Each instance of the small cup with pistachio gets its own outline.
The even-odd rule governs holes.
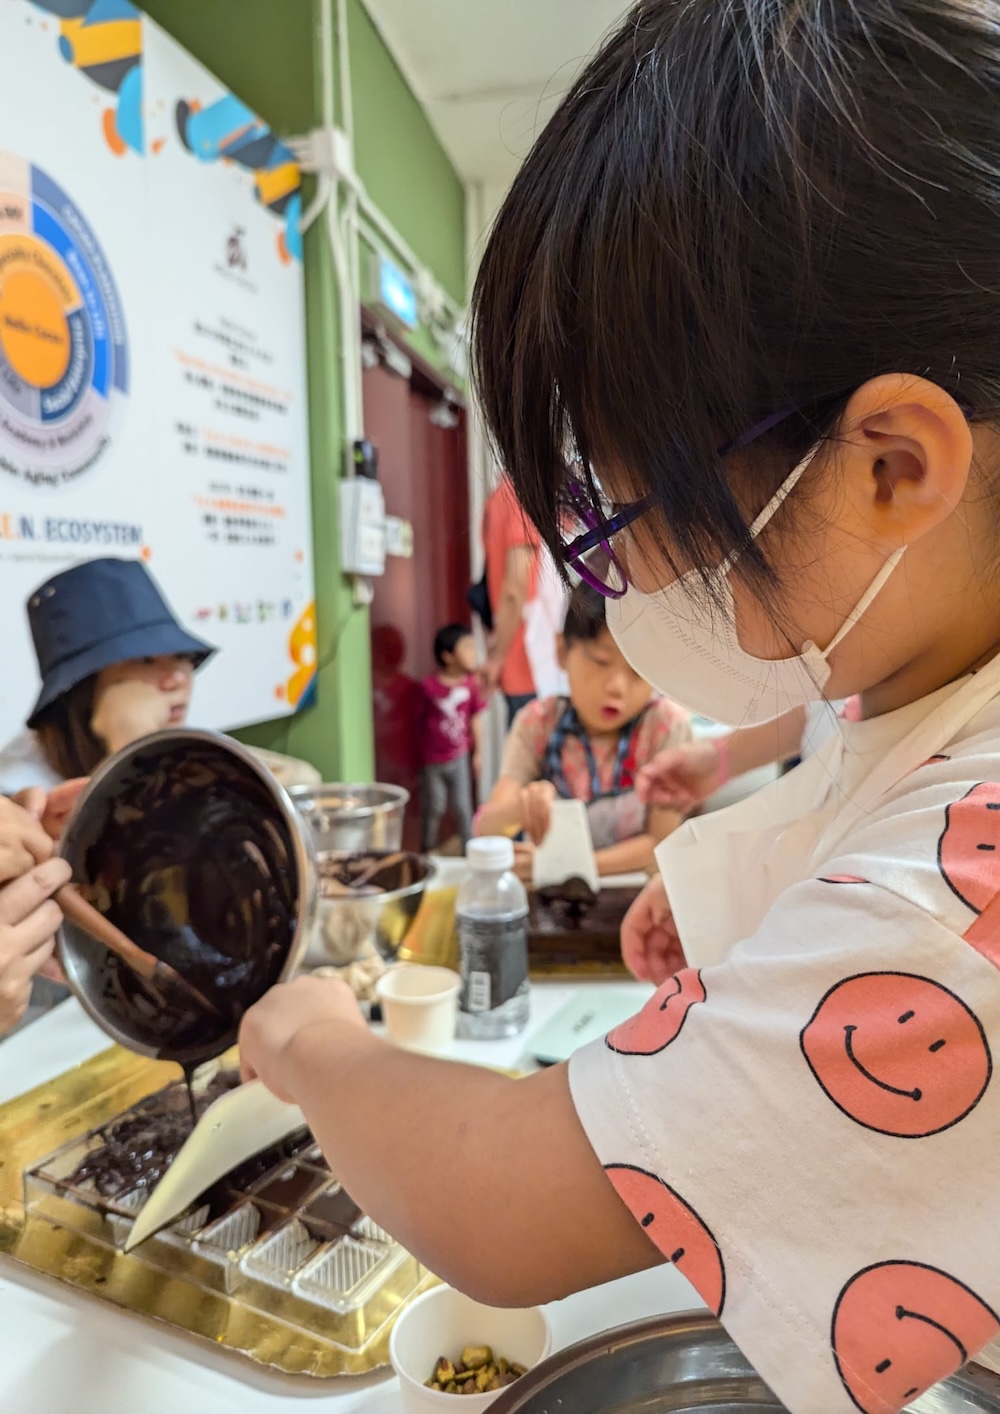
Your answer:
[[[390,1337],[390,1356],[399,1378],[404,1414],[447,1414],[448,1409],[476,1414],[488,1409],[508,1388],[547,1358],[551,1350],[551,1329],[543,1309],[505,1310],[487,1307],[446,1286],[436,1287],[406,1306],[399,1315]]]
[[[512,1384],[527,1372],[526,1367],[497,1354],[487,1345],[471,1345],[463,1348],[461,1355],[453,1360],[446,1356],[438,1358],[432,1377],[427,1381],[427,1387],[445,1393],[467,1396],[497,1392]]]

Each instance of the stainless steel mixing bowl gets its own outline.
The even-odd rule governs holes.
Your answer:
[[[169,987],[156,993],[126,965],[68,919],[59,933],[58,954],[69,983],[87,1012],[114,1040],[137,1053],[192,1066],[219,1055],[235,1041],[242,1012],[274,984],[293,975],[305,951],[315,913],[316,873],[312,843],[285,791],[256,759],[232,739],[201,731],[175,729],[144,738],[106,762],[85,787],[59,846],[85,896],[140,947],[170,965],[214,1004],[217,1013],[194,1010]]]
[[[391,852],[401,849],[405,808],[410,798],[409,793],[401,787],[385,784],[349,784],[328,783],[318,786],[295,787],[289,793],[292,802],[309,827],[317,853],[351,854],[373,852]]]
[[[340,856],[330,856],[329,867],[323,855],[318,858],[320,881],[315,924],[305,960],[308,965],[318,966],[328,964],[344,966],[364,955],[370,943],[385,961],[395,961],[419,911],[425,891],[435,876],[435,867],[429,859],[413,855],[404,856],[416,877],[407,885],[371,895],[360,894],[356,897],[324,894],[323,876],[328,867],[333,868]]]
[[[532,1370],[491,1405],[491,1414],[788,1414],[784,1407],[758,1376],[719,1323],[707,1314],[697,1312],[645,1321],[606,1332],[560,1352]],[[972,1365],[918,1399],[910,1408],[912,1414],[996,1414],[1000,1409],[1000,1378]]]

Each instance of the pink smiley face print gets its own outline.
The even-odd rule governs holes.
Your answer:
[[[687,968],[671,977],[637,1015],[622,1024],[610,1033],[606,1039],[608,1048],[622,1055],[654,1055],[666,1049],[680,1034],[691,1008],[707,999],[700,971]]]
[[[832,1322],[832,1343],[838,1371],[849,1396],[862,1414],[895,1414],[932,1385],[957,1370],[1000,1332],[1000,1318],[962,1282],[932,1267],[910,1262],[888,1262],[865,1269],[848,1282],[838,1299]]]
[[[883,1134],[908,1138],[926,1137],[952,1127],[969,1114],[980,1101],[993,1075],[991,1055],[982,1025],[969,1008],[952,992],[930,979],[903,973],[866,973],[847,979],[828,990],[799,1038],[802,1052],[820,1086],[842,1113],[864,1127]]]
[[[625,1165],[607,1165],[605,1171],[619,1196],[659,1250],[690,1281],[706,1304],[717,1317],[721,1315],[725,1299],[726,1278],[722,1256],[713,1234],[691,1207],[665,1183],[654,1175],[634,1167]]]
[[[961,799],[947,808],[945,828],[939,840],[938,857],[941,874],[953,892],[977,914],[982,912],[1000,892],[1000,783],[986,782],[975,786]]]

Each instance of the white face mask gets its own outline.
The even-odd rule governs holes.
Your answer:
[[[665,694],[697,714],[734,727],[756,725],[776,718],[793,709],[821,699],[830,674],[829,656],[862,617],[902,559],[906,546],[892,554],[825,651],[807,641],[798,656],[774,661],[756,658],[743,649],[738,640],[734,600],[729,575],[736,557],[732,556],[709,575],[716,593],[714,603],[698,570],[686,573],[665,588],[647,595],[631,587],[621,599],[608,601],[608,627],[633,669]],[[752,539],[757,537],[786,499],[816,454],[815,448],[791,473],[749,529]]]

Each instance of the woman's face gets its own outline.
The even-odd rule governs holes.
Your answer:
[[[169,705],[169,722],[172,727],[182,725],[186,720],[192,689],[194,665],[189,656],[163,655],[154,657],[126,660],[102,670],[98,675],[95,691],[95,702],[99,699],[102,692],[111,685],[127,681],[144,682],[163,694]]]

